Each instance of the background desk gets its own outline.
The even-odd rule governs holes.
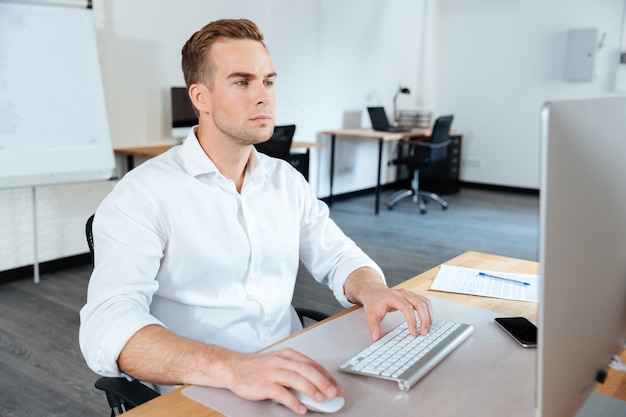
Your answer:
[[[124,155],[127,159],[127,169],[130,170],[134,168],[135,164],[135,157],[152,158],[162,153],[177,145],[160,145],[156,146],[150,146],[126,148],[115,148],[114,152],[119,155]],[[322,143],[297,142],[293,141],[291,147],[292,150],[305,150],[305,153],[291,153],[288,161],[308,180],[310,155],[310,149],[313,148],[321,147]]]
[[[377,181],[375,191],[375,213],[378,214],[380,196],[382,164],[382,150],[384,142],[401,140],[406,138],[421,137],[429,138],[431,129],[416,128],[408,132],[396,133],[376,131],[372,129],[353,128],[349,129],[328,130],[321,132],[331,137],[330,175],[330,187],[328,201],[330,207],[333,202],[333,191],[335,151],[336,137],[353,138],[367,140],[375,140],[379,141],[378,152],[378,160]],[[458,190],[460,167],[461,145],[461,135],[451,134],[452,143],[448,147],[448,157],[444,164],[432,168],[429,176],[427,171],[420,178],[421,183],[428,184],[429,191],[444,194]]]
[[[507,315],[524,315],[535,321],[537,316],[537,304],[532,303],[432,291],[428,289],[438,270],[438,266],[397,286],[427,294],[432,297],[490,310]],[[177,415],[183,415],[191,417],[210,417],[222,415],[184,396],[180,388],[138,407],[125,415],[129,417],[149,416],[154,417]],[[509,272],[529,273],[534,274],[538,273],[538,264],[534,262],[473,252],[468,252],[445,263],[453,265]],[[496,395],[492,396],[495,403],[504,402],[503,407],[511,411],[508,415],[533,415],[532,406],[533,402],[534,380],[528,373],[534,374],[534,350],[518,348],[515,354],[526,355],[526,361],[532,369],[527,369],[525,378],[516,382],[524,392],[530,392],[529,398],[524,398],[524,407],[520,410],[515,411],[511,403],[506,399],[499,400]],[[401,396],[400,401],[400,406],[407,404],[401,403],[412,395],[416,396],[423,395],[419,385],[415,387],[405,395],[398,390],[396,385],[387,381],[377,381],[389,385],[390,389],[397,391],[397,396]],[[325,321],[310,327],[286,340],[291,340],[299,335],[326,324],[358,309],[355,307],[338,314]],[[459,392],[459,397],[449,401],[458,405],[458,401],[466,401],[475,402],[475,398],[466,398]],[[511,343],[512,348],[516,348],[515,342],[502,333],[502,340],[506,343]],[[470,348],[473,341],[468,339],[459,349],[463,348],[466,343],[466,348]],[[489,387],[490,393],[497,387]],[[367,384],[367,380],[359,382]],[[515,395],[521,391],[515,390]],[[467,414],[460,415],[476,415],[471,413]],[[410,415],[415,415],[414,410]],[[450,407],[456,407],[453,403]],[[466,365],[471,368],[472,364]],[[445,364],[447,359],[440,366]],[[432,372],[437,372],[437,368]]]

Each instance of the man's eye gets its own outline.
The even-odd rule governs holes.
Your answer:
[[[246,80],[239,80],[241,81],[237,81],[236,84],[238,86],[242,86],[244,87],[248,85],[248,81]]]
[[[268,88],[270,88],[274,86],[274,81],[272,80],[266,80],[265,82],[264,80],[264,85]]]

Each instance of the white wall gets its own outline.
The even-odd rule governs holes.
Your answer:
[[[392,119],[393,97],[401,84],[411,89],[412,95],[399,95],[398,109],[418,109],[418,99],[425,95],[420,84],[423,36],[424,0],[363,0],[340,1],[322,0],[320,14],[320,46],[321,50],[320,83],[321,106],[319,110],[318,131],[348,127],[370,127],[366,107],[372,105],[382,105],[386,107],[388,117]],[[370,188],[376,185],[378,142],[356,139],[338,138],[336,147],[335,174],[333,192],[337,194]],[[327,197],[329,190],[330,137],[318,133],[318,140],[325,145],[320,151],[318,186],[318,195]],[[383,171],[383,183],[388,182],[395,169],[391,168]],[[384,148],[384,162],[391,158],[389,153],[393,151],[393,144]]]
[[[129,1],[95,1],[94,7],[113,143],[115,147],[146,145],[171,142],[170,131],[169,86],[183,84],[180,68],[180,48],[190,34],[211,20],[223,17],[247,17],[257,21],[263,30],[279,76],[277,86],[277,123],[297,123],[297,141],[320,141],[325,148],[313,150],[310,181],[320,197],[328,196],[330,139],[318,132],[326,129],[370,125],[364,112],[367,105],[384,105],[391,114],[393,96],[399,84],[408,86],[413,94],[399,97],[399,107],[455,114],[454,127],[463,134],[463,162],[461,177],[463,181],[538,189],[539,109],[545,100],[612,94],[620,44],[624,0],[536,0],[514,1],[478,0],[322,0],[295,3],[288,0],[187,1],[174,3],[166,0],[137,0]],[[343,193],[372,187],[375,183],[377,143],[353,139],[338,140],[334,192]],[[605,44],[597,56],[596,80],[588,83],[565,82],[563,78],[567,30],[585,27],[600,27],[607,32]],[[383,183],[393,180],[393,167],[383,171]],[[390,143],[385,148],[385,162],[395,149]]]
[[[485,0],[439,0],[440,14],[438,41],[437,111],[455,113],[454,127],[463,133],[463,164],[461,174],[463,181],[539,189],[539,115],[542,104],[548,100],[604,96],[614,94],[614,83],[621,41],[624,0],[535,0],[513,1]],[[595,27],[606,30],[606,41],[596,58],[596,79],[592,82],[567,82],[563,77],[566,52],[567,30]]]
[[[43,262],[85,253],[88,252],[85,236],[85,223],[89,215],[94,212],[100,202],[112,188],[114,182],[95,182],[89,183],[35,187],[36,204],[33,203],[33,188],[0,189],[0,254],[0,271],[16,268],[32,264],[35,257],[35,224],[32,216],[36,215],[37,253],[39,262]]]
[[[131,1],[95,0],[93,13],[98,42],[113,147],[127,147],[171,143],[169,90],[171,86],[184,85],[180,64],[180,50],[191,34],[213,19],[246,17],[255,20],[262,28],[279,74],[277,116],[277,123],[294,123],[298,125],[297,140],[315,141],[318,79],[319,67],[318,32],[318,2],[300,2],[295,5],[287,0],[236,0],[224,1],[188,0],[177,2],[162,0],[137,0]],[[0,271],[32,264],[35,255],[33,213],[37,212],[37,246],[41,262],[88,252],[83,231],[85,221],[113,186],[113,182],[37,187],[35,203],[30,188],[0,190],[0,228],[3,232],[0,238]]]
[[[427,110],[455,114],[454,127],[463,134],[463,181],[533,188],[538,188],[538,123],[540,105],[547,99],[608,95],[612,92],[621,32],[622,0],[535,0],[513,1],[489,0],[244,0],[187,0],[176,2],[165,0],[95,0],[93,13],[96,27],[113,144],[122,147],[174,143],[170,135],[169,87],[184,84],[180,66],[180,48],[192,33],[211,20],[226,17],[247,17],[257,21],[264,32],[278,75],[277,86],[277,123],[297,123],[297,141],[322,141],[326,147],[312,151],[311,182],[320,197],[328,196],[329,140],[320,130],[370,125],[364,112],[367,105],[382,104],[391,112],[392,98],[400,84],[410,87],[412,94],[398,98],[399,108]],[[39,238],[41,261],[87,252],[83,232],[84,222],[113,184],[107,182],[38,188]],[[1,270],[16,268],[33,262],[31,189],[0,190]],[[597,79],[591,83],[563,82],[566,30],[590,26],[606,29],[607,40],[597,59]],[[373,142],[339,139],[334,193],[343,193],[375,186],[377,145]],[[393,169],[383,171],[383,183],[392,179]],[[385,147],[385,161],[393,150],[391,145]]]
[[[109,1],[94,1],[94,16],[98,40],[112,139],[114,147],[140,146],[175,142],[170,135],[171,120],[170,115],[169,90],[171,86],[185,86],[180,66],[180,51],[185,41],[197,30],[210,21],[222,17],[248,17],[265,22],[266,1],[231,1],[227,2],[192,0],[181,2],[159,0]]]
[[[384,104],[390,111],[392,98],[400,83],[417,91],[422,37],[422,1],[400,0],[344,0],[340,2],[328,0],[297,2],[286,0],[233,0],[226,2],[215,0],[189,0],[174,3],[166,0],[136,0],[129,1],[95,1],[94,8],[112,138],[114,148],[171,143],[169,89],[172,85],[184,85],[180,64],[180,49],[192,33],[213,19],[247,17],[258,23],[264,33],[278,76],[276,87],[277,97],[276,124],[296,123],[297,127],[295,140],[305,142],[326,141],[330,139],[318,134],[321,130],[343,127],[345,112],[358,112],[362,118],[357,123],[368,127],[370,121],[362,115],[368,104]],[[335,192],[346,192],[371,187],[375,184],[377,145],[355,141],[344,141],[338,148]],[[310,181],[320,197],[328,194],[329,150],[329,146],[312,152]],[[408,97],[399,97],[399,108],[415,108],[418,93]]]

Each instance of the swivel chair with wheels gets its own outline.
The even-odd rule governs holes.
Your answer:
[[[282,126],[275,126],[274,132],[271,138],[265,142],[259,143],[254,145],[258,151],[273,157],[285,160],[288,160],[290,153],[290,149],[295,132],[296,126],[294,125],[286,125]]]
[[[137,380],[132,380],[122,377],[101,377],[95,382],[95,387],[105,392],[111,411],[111,416],[117,416],[133,408],[159,396],[160,394]],[[301,323],[305,327],[305,317],[314,321],[322,321],[330,316],[326,314],[312,309],[295,308]],[[85,230],[86,238],[92,262],[92,266],[95,266],[95,251],[92,228],[95,216],[93,213],[88,219],[85,226]]]
[[[394,193],[390,198],[388,205],[388,210],[393,210],[398,202],[407,197],[412,197],[412,202],[419,205],[420,213],[425,215],[426,209],[427,197],[433,200],[441,205],[442,209],[447,209],[448,203],[435,193],[422,190],[419,187],[419,169],[432,166],[446,160],[448,146],[451,142],[449,138],[450,129],[453,119],[452,115],[438,117],[433,127],[431,136],[429,141],[415,140],[406,140],[400,141],[400,146],[406,145],[408,147],[406,156],[401,155],[393,161],[394,164],[407,166],[412,172],[411,188]]]

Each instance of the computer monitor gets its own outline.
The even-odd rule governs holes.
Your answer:
[[[626,334],[626,96],[603,98],[548,102],[541,111],[541,132],[542,140],[540,204],[540,274],[542,285],[540,292],[537,370],[537,417],[573,416],[596,387],[596,381],[608,369],[612,356],[621,352]]]
[[[194,111],[193,105],[189,97],[187,89],[184,87],[171,87],[171,102],[172,124],[172,136],[175,138],[185,138],[189,132],[189,129],[198,123],[198,118]]]

